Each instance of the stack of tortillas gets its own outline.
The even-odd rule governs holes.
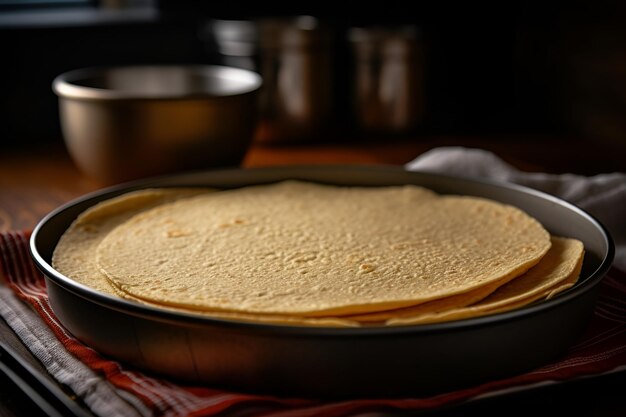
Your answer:
[[[346,326],[367,326],[419,324],[474,317],[510,310],[553,295],[574,285],[579,275],[585,248],[579,240],[550,235],[539,222],[516,207],[477,197],[441,195],[414,185],[379,187],[339,187],[296,181],[285,182],[220,191],[204,189],[151,189],[132,192],[95,205],[79,216],[58,242],[52,265],[65,276],[99,291],[148,305],[229,319],[298,325]]]

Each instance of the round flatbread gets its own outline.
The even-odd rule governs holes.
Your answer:
[[[94,205],[80,215],[62,236],[54,250],[52,258],[52,266],[62,274],[93,289],[109,294],[125,296],[126,294],[116,289],[100,271],[95,259],[96,249],[103,238],[114,228],[138,213],[164,203],[208,192],[207,188],[197,189],[148,189],[127,193]]]
[[[560,292],[573,286],[579,277],[584,256],[584,245],[578,240],[552,236],[552,247],[539,263],[523,275],[503,285],[481,301],[467,307],[437,310],[433,309],[429,311],[420,308],[389,311],[376,319],[387,319],[387,325],[404,325],[429,323],[461,319],[508,311],[524,306],[540,299],[548,299]],[[372,317],[350,317],[351,320],[364,321]]]
[[[197,311],[149,302],[126,295],[126,297],[153,307],[170,309],[179,312],[205,315],[212,318],[241,321],[287,325],[308,326],[343,327],[415,325],[463,319],[508,311],[519,308],[541,299],[548,299],[575,285],[580,273],[584,254],[583,243],[575,239],[568,239],[553,236],[551,248],[538,264],[525,273],[503,286],[498,282],[475,291],[469,296],[463,294],[429,302],[413,307],[389,310],[375,313],[338,317],[309,317],[263,314],[251,314],[217,311]],[[458,299],[461,295],[468,300],[481,301],[462,308],[449,308],[460,304]]]
[[[351,315],[409,306],[468,292],[518,276],[539,262],[551,246],[549,233],[534,219],[517,208],[481,198],[456,196],[439,196],[429,190],[414,186],[380,187],[339,187],[292,181],[204,194],[143,211],[111,230],[97,247],[97,265],[118,289],[134,297],[156,303],[195,310],[306,316]]]

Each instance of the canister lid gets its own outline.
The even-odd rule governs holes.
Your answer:
[[[306,15],[298,16],[274,17],[263,17],[247,20],[213,20],[209,22],[204,36],[212,38],[221,54],[232,56],[251,56],[257,54],[259,49],[305,48],[320,45],[327,45],[331,40],[331,31],[317,17]]]

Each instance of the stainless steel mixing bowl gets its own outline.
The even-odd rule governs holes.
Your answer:
[[[257,122],[257,95],[262,83],[261,76],[252,71],[222,66],[131,66],[133,67],[88,68],[71,71],[60,75],[53,81],[53,89],[59,98],[61,125],[67,147],[76,164],[89,176],[106,183],[114,183],[147,176],[201,168],[235,166],[241,162],[252,140]]]

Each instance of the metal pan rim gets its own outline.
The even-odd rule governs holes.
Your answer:
[[[127,314],[187,326],[201,326],[208,325],[250,332],[292,334],[320,337],[360,337],[387,336],[404,334],[419,335],[481,327],[512,321],[548,310],[579,296],[599,283],[610,267],[614,256],[614,244],[608,231],[595,217],[575,205],[543,192],[528,187],[488,179],[454,176],[442,174],[406,171],[396,166],[364,165],[290,165],[260,168],[239,168],[205,171],[197,171],[180,174],[148,178],[109,187],[89,193],[72,200],[52,211],[37,224],[31,235],[29,247],[33,260],[46,277],[76,295],[90,301]],[[445,178],[452,181],[482,184],[535,196],[544,199],[573,211],[582,216],[601,232],[606,241],[607,251],[597,268],[574,287],[552,299],[532,304],[513,311],[478,317],[439,323],[388,327],[378,326],[354,328],[342,328],[284,325],[280,324],[248,322],[213,318],[198,314],[173,311],[140,304],[100,293],[61,274],[53,268],[41,253],[38,241],[42,228],[56,217],[81,204],[92,204],[125,192],[138,189],[161,186],[178,182],[182,186],[191,178],[204,174],[228,176],[232,174],[247,174],[255,176],[264,173],[287,177],[302,175],[302,172],[334,171],[343,171],[377,173],[401,173],[409,175]]]

